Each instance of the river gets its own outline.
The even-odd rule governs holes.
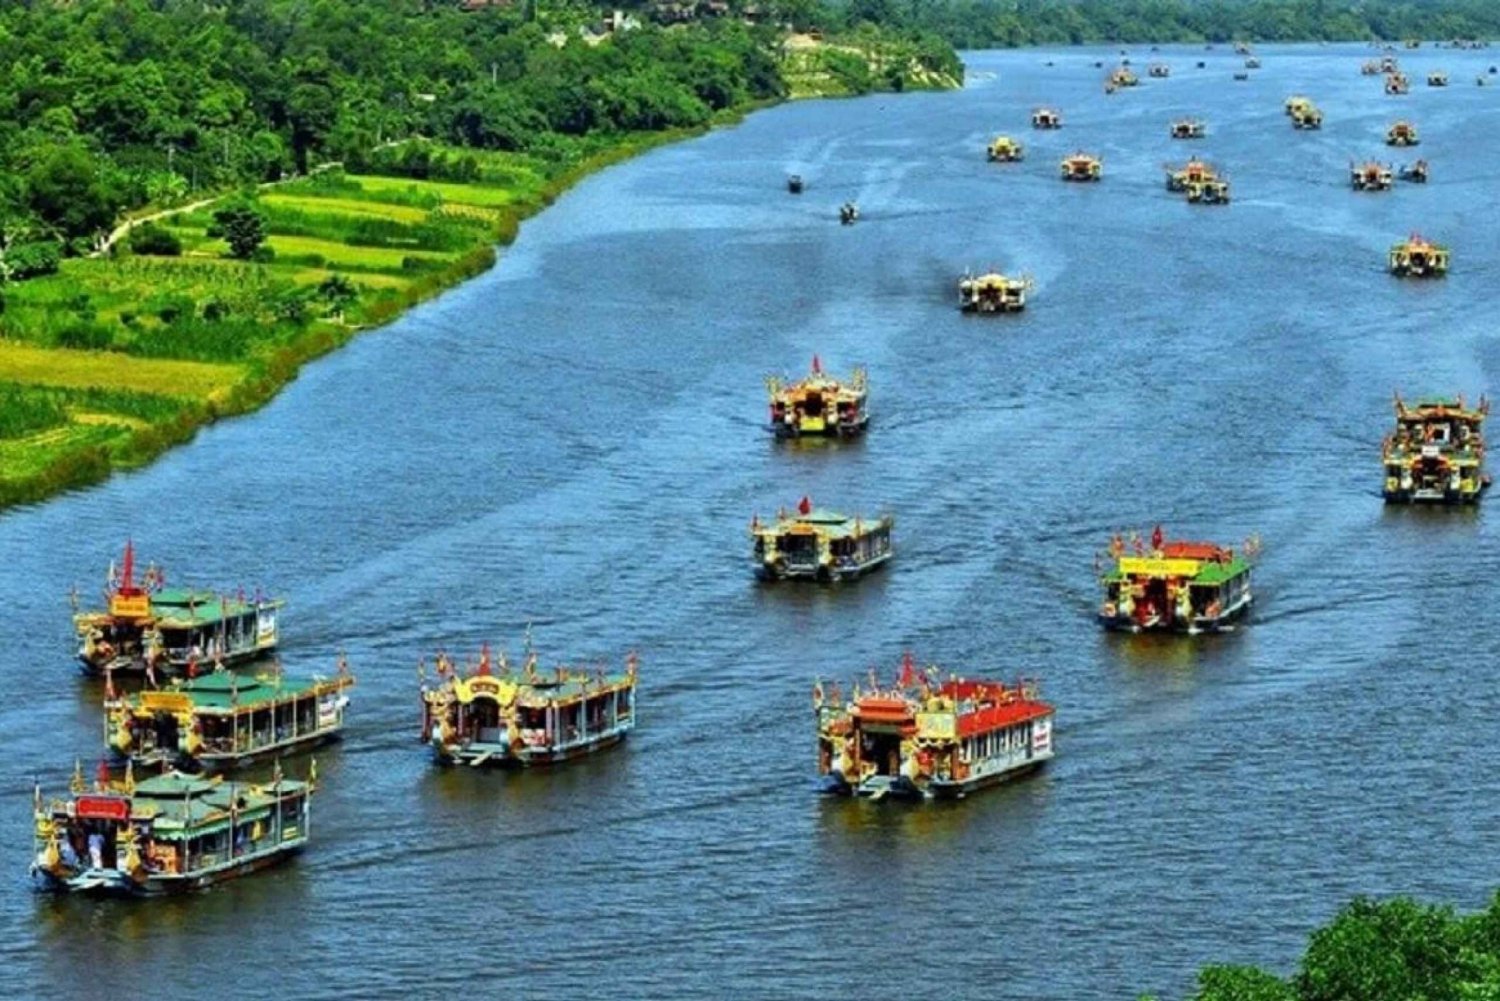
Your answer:
[[[210,427],[148,468],[0,518],[7,620],[0,686],[0,997],[649,996],[1102,999],[1184,995],[1203,962],[1250,962],[1289,973],[1312,930],[1352,895],[1408,893],[1477,908],[1496,887],[1500,803],[1482,791],[1500,738],[1495,671],[1500,554],[1488,512],[1386,509],[1377,455],[1395,391],[1496,390],[1500,87],[1473,84],[1496,53],[1403,52],[1414,89],[1394,99],[1357,71],[1366,47],[1269,47],[1247,83],[1229,49],[1164,48],[1173,76],[1106,97],[1092,49],[971,54],[965,90],[788,105],[592,176],[526,227],[495,269],[316,363],[260,413]],[[27,889],[32,778],[61,793],[76,755],[90,772],[101,751],[100,686],[74,675],[68,589],[93,599],[126,537],[179,581],[283,593],[286,670],[327,672],[344,649],[358,677],[346,742],[320,753],[313,844],[297,862],[192,898],[135,905],[38,897]],[[850,802],[815,795],[811,682],[895,668],[903,650],[972,675],[1037,675],[1059,712],[1058,759],[1036,777],[948,806]],[[418,742],[417,658],[491,642],[518,653],[529,622],[544,661],[641,659],[641,727],[624,747],[559,771],[507,774],[437,769]],[[1093,559],[1113,531],[1160,523],[1174,536],[1264,541],[1253,617],[1232,635],[1158,641],[1101,634]],[[843,510],[896,514],[898,557],[885,571],[845,587],[760,586],[749,576],[747,523],[803,496]],[[875,422],[864,442],[786,448],[763,433],[765,374],[804,371],[814,353],[833,371],[869,366]],[[968,318],[954,308],[957,276],[990,265],[1034,274],[1031,308],[1016,317]],[[1223,166],[1236,187],[1229,208],[1193,207],[1163,190],[1162,165],[1196,150]],[[1386,247],[1416,228],[1454,247],[1453,274],[1441,283],[1405,283],[1383,273]],[[1375,196],[1347,189],[1352,157],[1431,160],[1434,181]],[[1062,185],[1056,161],[1077,147],[1104,155],[1102,184]],[[1281,102],[1307,92],[1327,114],[1323,132],[1293,132]],[[1004,130],[1029,146],[1024,164],[987,165],[983,146]],[[1398,114],[1413,118],[1426,141],[1406,157],[1381,143]],[[1208,120],[1207,140],[1172,142],[1168,121],[1192,113]],[[1061,107],[1065,128],[1033,133],[1027,116],[1041,102]],[[834,212],[851,197],[865,218],[841,228]],[[1423,85],[1432,66],[1451,71],[1448,90]]]

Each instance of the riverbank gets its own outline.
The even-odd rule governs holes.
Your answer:
[[[64,260],[57,273],[8,287],[0,326],[0,508],[40,501],[59,492],[100,482],[116,470],[142,466],[215,420],[252,411],[272,399],[308,362],[336,349],[362,330],[381,325],[495,264],[497,250],[515,240],[520,224],[595,171],[668,143],[730,125],[773,101],[722,112],[705,128],[629,134],[601,141],[569,162],[526,155],[432,147],[435,158],[470,161],[473,180],[456,181],[334,169],[259,191],[250,199],[266,231],[263,249],[248,260],[232,258],[214,213],[242,195],[203,200],[153,215],[152,226],[167,252],[125,238],[106,256]],[[893,75],[889,56],[872,79],[879,84],[909,79],[914,89],[957,85],[905,60]],[[789,96],[807,98],[851,93],[836,77],[804,79]]]

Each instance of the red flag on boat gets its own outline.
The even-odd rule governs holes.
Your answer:
[[[915,669],[914,660],[910,652],[906,652],[903,657],[900,679],[900,686],[903,688],[909,688],[915,684]]]
[[[107,790],[110,777],[110,774],[107,762],[102,758],[98,762],[96,777],[96,781],[99,791],[103,791]]]
[[[811,513],[812,508],[812,504],[809,496],[804,495],[799,502],[798,507],[799,513],[805,516]]]
[[[189,679],[196,678],[198,666],[196,654],[191,654],[186,666],[186,672]]]
[[[812,369],[813,373],[818,374],[822,372],[819,355],[815,354],[812,361]]]
[[[1164,543],[1164,534],[1161,526],[1159,524],[1154,528],[1151,540],[1153,550],[1160,551]]]
[[[490,651],[487,643],[482,645],[481,658],[477,671],[479,675],[487,676],[491,674],[491,664]]]
[[[133,543],[128,539],[124,553],[120,590],[127,593],[133,590]]]

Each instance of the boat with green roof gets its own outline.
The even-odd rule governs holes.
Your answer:
[[[165,587],[165,573],[154,566],[148,567],[139,584],[135,579],[133,545],[127,543],[120,573],[111,565],[106,588],[106,609],[76,612],[73,623],[80,641],[78,656],[86,672],[98,674],[119,673],[178,674],[187,672],[190,666],[235,665],[274,651],[278,642],[278,613],[284,602],[256,594],[253,598],[199,589]]]
[[[1135,632],[1150,631],[1173,631],[1193,634],[1228,629],[1233,620],[1246,613],[1251,605],[1251,559],[1260,548],[1254,539],[1239,552],[1213,543],[1166,540],[1159,525],[1153,532],[1148,548],[1137,534],[1128,546],[1119,534],[1112,539],[1108,552],[1109,567],[1099,575],[1105,594],[1098,618],[1107,629]]]
[[[346,691],[355,682],[342,656],[332,677],[286,678],[277,664],[272,670],[253,674],[221,670],[154,689],[116,696],[111,690],[105,701],[105,742],[113,752],[140,765],[169,764],[208,770],[236,767],[264,757],[298,751],[339,738],[349,700]]]
[[[779,511],[774,521],[761,522],[757,514],[752,520],[750,531],[754,540],[753,565],[758,576],[767,580],[799,578],[832,581],[852,579],[881,566],[893,556],[892,538],[894,518],[886,514],[870,519],[814,507],[808,497],[803,497],[795,513]]]
[[[621,742],[635,726],[636,657],[628,656],[624,672],[560,666],[549,672],[539,671],[536,655],[529,651],[520,668],[514,671],[502,652],[495,664],[485,646],[478,661],[459,668],[444,654],[437,656],[435,685],[427,682],[424,668],[418,667],[423,709],[421,740],[432,747],[438,763],[511,767],[553,764],[597,752]]]
[[[34,853],[30,871],[36,888],[50,892],[132,897],[193,891],[267,867],[302,851],[310,838],[310,800],[316,784],[316,761],[312,762],[306,782],[283,778],[278,764],[269,783],[234,782],[171,771],[135,782],[128,766],[123,781],[111,781],[105,768],[91,790],[83,782],[81,767],[75,767],[70,797],[44,802],[39,784],[34,793]]]
[[[1395,399],[1397,429],[1383,442],[1384,496],[1387,503],[1427,503],[1454,504],[1477,503],[1492,481],[1484,469],[1483,423],[1489,411],[1489,401],[1482,397],[1476,406],[1468,406],[1463,397],[1422,399],[1409,406],[1398,395]]]

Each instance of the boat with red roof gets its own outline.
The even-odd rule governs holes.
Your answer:
[[[1025,678],[1015,684],[962,678],[951,673],[945,681],[936,665],[920,669],[909,653],[894,684],[882,688],[872,672],[866,690],[856,683],[847,702],[836,686],[826,691],[820,681],[812,692],[818,728],[818,768],[827,792],[878,799],[891,795],[910,799],[962,798],[974,790],[1032,772],[1054,756],[1053,706],[1039,699],[1037,682]]]
[[[1166,539],[1160,526],[1156,526],[1148,547],[1136,533],[1129,544],[1116,533],[1107,552],[1110,567],[1099,575],[1105,592],[1098,619],[1106,628],[1125,631],[1173,631],[1189,633],[1224,630],[1251,607],[1251,560],[1260,547],[1252,538],[1240,551],[1213,543]]]

